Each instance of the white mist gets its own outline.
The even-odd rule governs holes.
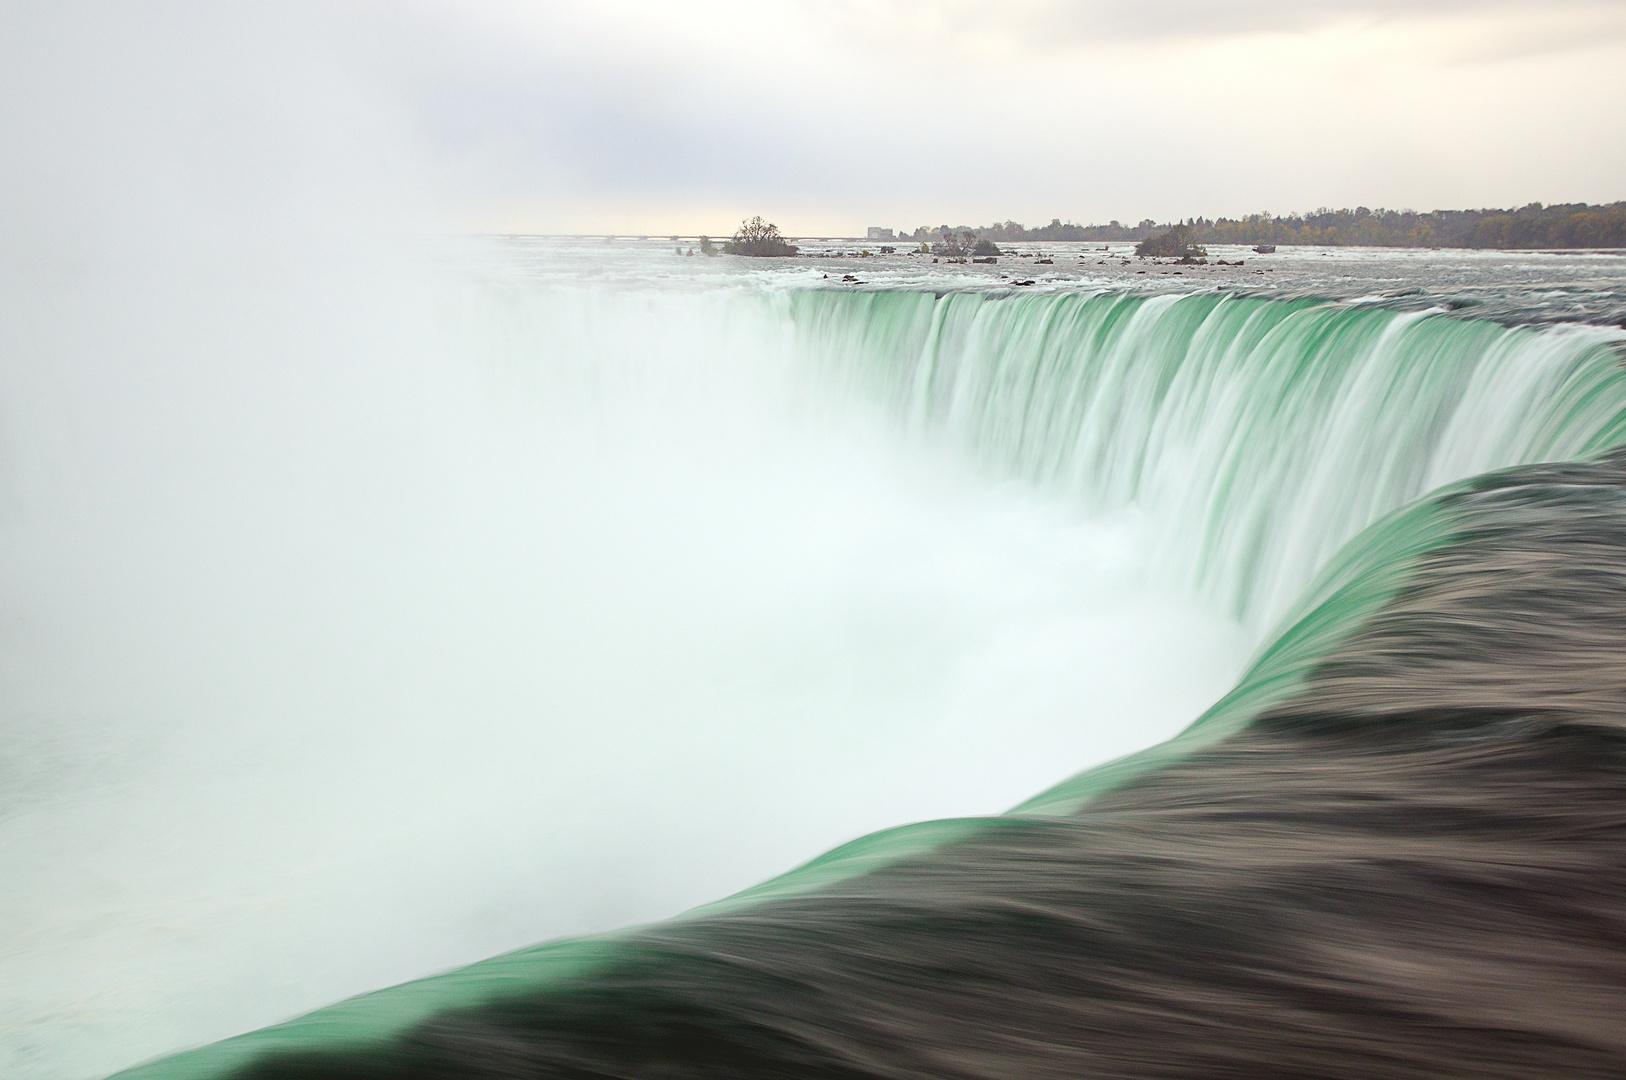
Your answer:
[[[421,219],[410,144],[366,92],[335,73],[299,10],[241,20],[185,7],[17,15],[5,49],[9,154],[1,174],[0,337],[0,1073],[23,1080],[73,1080],[265,1024],[342,997],[546,938],[663,917],[757,882],[866,831],[923,818],[998,812],[1075,770],[1167,737],[1229,686],[1246,646],[1235,626],[1146,588],[1140,568],[1151,521],[1090,521],[1025,489],[998,487],[949,455],[913,446],[862,407],[825,397],[796,366],[770,288],[755,279],[569,286],[428,263],[443,246],[378,241]]]
[[[1075,770],[1173,734],[1230,685],[1245,647],[1239,630],[1174,598],[1149,596],[1140,570],[1148,521],[1091,522],[1024,489],[995,487],[953,458],[913,447],[860,407],[827,399],[790,359],[777,306],[751,284],[700,292],[395,281],[379,267],[363,289],[284,290],[275,327],[116,325],[89,351],[64,351],[56,370],[11,382],[21,467],[3,537],[6,606],[0,902],[0,1037],[9,1076],[76,1077],[283,1018],[337,998],[543,939],[666,916],[754,883],[866,831],[924,818],[998,812]],[[162,350],[128,347],[125,333],[173,331]],[[219,296],[235,312],[261,302]]]

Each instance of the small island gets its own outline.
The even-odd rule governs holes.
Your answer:
[[[1194,263],[1206,260],[1207,250],[1196,243],[1192,229],[1185,224],[1176,224],[1163,233],[1147,238],[1136,245],[1135,255],[1145,257],[1174,258],[1183,263]]]
[[[799,249],[785,241],[776,225],[766,221],[759,215],[744,221],[731,239],[723,247],[724,253],[754,257],[786,257],[795,255]]]

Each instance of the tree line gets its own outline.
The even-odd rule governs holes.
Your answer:
[[[943,234],[970,235],[993,242],[1096,241],[1142,241],[1177,224],[1188,228],[1192,243],[1420,247],[1524,249],[1565,248],[1626,248],[1626,201],[1602,205],[1533,203],[1514,209],[1442,210],[1423,212],[1362,207],[1278,216],[1263,212],[1240,218],[1188,218],[1184,222],[1158,223],[1149,218],[1129,226],[1114,220],[1105,225],[1081,225],[1054,218],[1048,225],[1030,228],[1009,220],[982,227],[922,227],[906,238],[933,242]]]

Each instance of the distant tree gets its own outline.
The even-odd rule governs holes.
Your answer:
[[[988,239],[979,239],[971,250],[971,254],[978,257],[1000,256],[1001,251],[997,245]]]
[[[939,256],[962,257],[970,253],[977,240],[976,232],[968,228],[952,229],[942,225],[938,242],[932,245],[931,253]]]
[[[742,222],[731,241],[724,245],[725,253],[757,257],[779,257],[795,255],[797,248],[784,240],[776,225],[765,222],[761,215]]]
[[[1135,249],[1137,255],[1186,259],[1205,258],[1207,253],[1205,249],[1195,243],[1192,227],[1184,224],[1175,224],[1163,233],[1140,242]]]
[[[1337,210],[1322,208],[1307,214],[1252,213],[1238,219],[1193,217],[1178,226],[1189,232],[1189,249],[1171,252],[1173,258],[1200,257],[1197,244],[1288,244],[1535,249],[1626,248],[1626,201],[1603,205],[1531,203],[1516,209],[1438,210],[1430,212],[1361,207]],[[1131,225],[1114,220],[1106,225],[1080,225],[1053,220],[1047,225],[1030,229],[1010,220],[980,227],[966,226],[916,229],[911,239],[937,245],[938,253],[968,254],[979,240],[1011,244],[1041,241],[1140,242],[1172,228],[1148,218]]]
[[[718,248],[708,236],[700,236],[700,250],[703,255],[708,256],[716,256],[721,252]]]

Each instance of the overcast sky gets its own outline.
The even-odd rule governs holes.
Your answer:
[[[1138,220],[1359,205],[1426,208],[1626,199],[1626,4],[1616,0],[1133,0],[591,0],[421,0],[223,13],[218,5],[11,5],[9,121],[87,130],[41,144],[43,157],[109,137],[105,112],[187,113],[215,174],[292,171],[306,184],[342,174],[344,184],[396,183],[463,228],[725,233],[745,214],[762,213],[793,234],[948,223]],[[151,163],[128,144],[126,165]]]

